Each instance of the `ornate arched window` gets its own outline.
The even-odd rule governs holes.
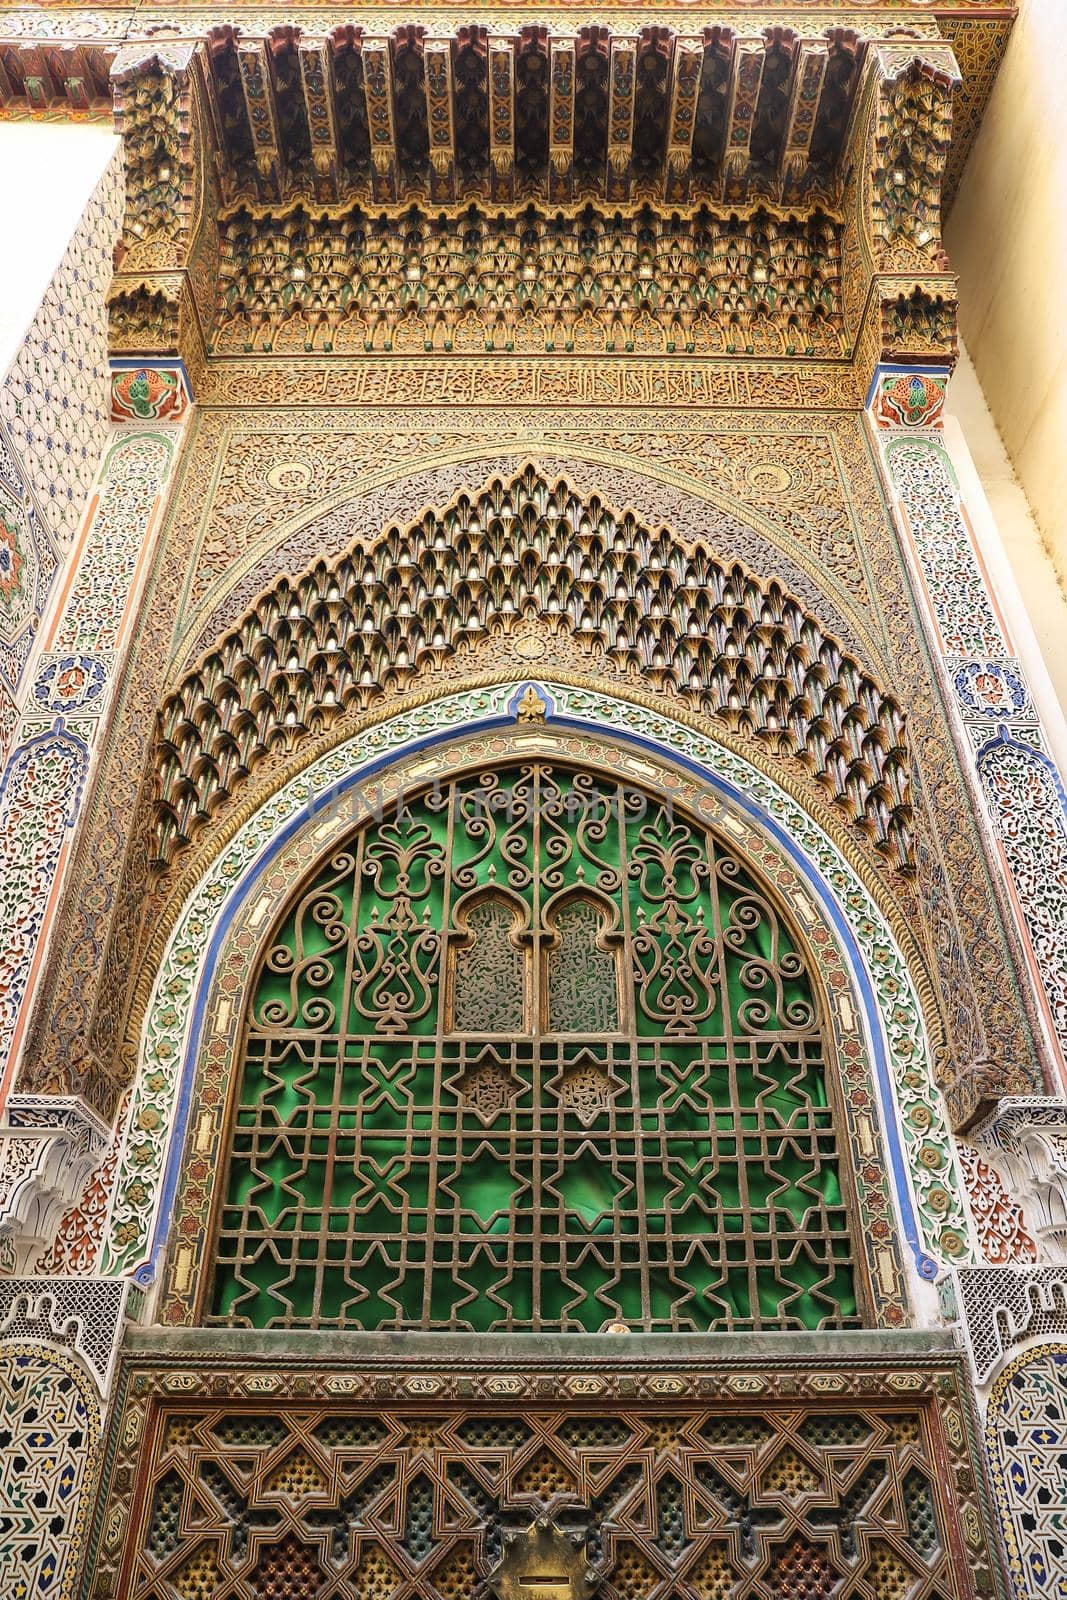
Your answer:
[[[546,1031],[553,1033],[610,1033],[620,1031],[622,1012],[617,954],[607,943],[612,921],[611,913],[589,895],[574,895],[546,914],[545,978],[542,988],[542,1014]]]
[[[715,831],[653,792],[554,762],[533,761],[459,777],[418,790],[360,827],[295,896],[261,962],[248,1008],[216,1215],[206,1321],[263,1327],[596,1330],[617,1322],[648,1330],[841,1328],[860,1321],[836,1133],[829,1035],[809,959],[772,892]]]
[[[522,904],[494,892],[480,897],[467,908],[457,908],[455,919],[462,932],[450,940],[447,1011],[449,1031],[465,1033],[526,1033],[528,1025],[530,994],[528,950],[520,940],[525,921]]]

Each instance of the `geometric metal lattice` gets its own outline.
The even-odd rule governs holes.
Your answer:
[[[361,1600],[488,1600],[513,1551],[540,1517],[583,1552],[582,1589],[550,1586],[551,1572],[527,1582],[531,1596],[596,1592],[606,1600],[942,1600],[971,1592],[947,1544],[937,1473],[921,1410],[870,1405],[830,1410],[809,1406],[668,1410],[640,1407],[594,1411],[573,1405],[537,1412],[480,1408],[274,1404],[268,1409],[184,1401],[157,1411],[150,1462],[144,1475],[128,1594],[132,1600],[279,1600],[360,1595]]]
[[[611,778],[535,761],[427,786],[361,827],[296,896],[262,964],[249,1007],[203,1320],[233,1326],[545,1331],[597,1330],[619,1321],[648,1331],[847,1327],[859,1321],[818,994],[781,910],[718,836],[665,799]]]

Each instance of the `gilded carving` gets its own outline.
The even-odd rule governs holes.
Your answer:
[[[451,220],[411,208],[401,220],[357,208],[337,215],[315,215],[300,207],[280,213],[236,212],[220,223],[222,260],[212,348],[219,354],[272,350],[279,353],[330,352],[578,352],[835,357],[846,353],[839,306],[837,228],[825,214],[777,216],[757,209],[747,220],[717,218],[705,208],[690,218],[660,218],[649,206],[627,215],[586,208],[572,215],[528,207],[512,218],[469,209]]]
[[[443,668],[460,645],[524,613],[559,615],[598,665],[602,658],[666,696],[677,696],[801,761],[881,853],[903,871],[911,868],[910,806],[903,716],[898,705],[777,585],[762,586],[738,568],[724,570],[700,542],[683,547],[664,530],[653,532],[527,467],[511,482],[497,478],[480,495],[466,494],[405,530],[394,526],[376,546],[356,545],[334,566],[321,564],[265,596],[163,704],[155,759],[158,798],[156,853],[162,866],[200,829],[270,751],[328,727],[348,705],[367,707],[383,696],[403,693],[431,662]]]
[[[63,1594],[296,1594],[339,1584],[368,1597],[723,1593],[993,1594],[960,1357],[934,1334],[898,1339],[939,1274],[977,1259],[951,1136],[991,1096],[1041,1091],[1041,1028],[1003,886],[965,784],[899,529],[887,507],[861,410],[885,361],[952,367],[957,299],[940,226],[1009,27],[998,0],[853,0],[790,0],[772,19],[714,0],[699,18],[616,0],[591,20],[567,4],[528,14],[496,0],[474,21],[438,0],[411,14],[384,0],[343,18],[322,8],[89,12],[66,1],[0,13],[0,116],[102,116],[110,93],[124,148],[127,211],[107,300],[117,416],[191,412],[171,494],[127,619],[129,654],[101,726],[4,1135],[0,1266],[71,1279],[68,1298],[21,1287],[6,1311],[12,1430],[28,1442],[26,1370],[69,1395],[71,1371],[37,1346],[96,1338],[81,1289],[107,1289],[106,1389],[123,1311],[163,1273],[150,1332],[126,1334],[104,1492],[82,1571],[98,1421],[62,1459],[44,1574]],[[1041,1134],[998,1164],[1034,1204],[1038,1245],[1063,1256],[1062,1151]],[[356,1326],[456,1333],[446,1362],[421,1346],[323,1363],[294,1331]],[[875,392],[917,429],[936,420],[944,381],[896,375]],[[627,1330],[720,1328],[717,1346],[631,1360]],[[583,1348],[493,1354],[486,1328],[581,1328]],[[730,1338],[767,1327],[812,1345],[747,1363]],[[617,800],[622,822],[561,818],[562,792]],[[241,1324],[281,1331],[284,1360],[242,1342]],[[629,827],[625,796],[640,793],[653,821]],[[562,1294],[550,1305],[541,1281],[553,1249]],[[34,1522],[23,1564],[43,1559]]]
[[[935,1593],[960,1600],[995,1594],[996,1555],[985,1524],[967,1386],[957,1355],[941,1348],[922,1358],[906,1351],[877,1365],[859,1350],[835,1360],[746,1362],[737,1350],[642,1362],[620,1351],[578,1356],[563,1373],[531,1354],[524,1362],[454,1349],[446,1361],[410,1356],[406,1363],[265,1362],[235,1343],[223,1351],[187,1345],[179,1362],[162,1363],[140,1335],[125,1357],[106,1506],[96,1532],[94,1597],[153,1594],[161,1566],[187,1588],[242,1573],[253,1586],[319,1588],[329,1559],[362,1596],[388,1595],[416,1559],[427,1569],[421,1585],[437,1600],[464,1600],[488,1582],[497,1592],[570,1600],[604,1586],[628,1599],[682,1579],[695,1594],[727,1594],[760,1563],[762,1596],[826,1592],[838,1585],[837,1564],[878,1594]],[[186,1502],[206,1508],[196,1520],[179,1515]]]
[[[239,618],[279,570],[297,572],[318,549],[343,550],[360,530],[374,540],[391,517],[409,522],[412,508],[447,500],[460,484],[483,481],[495,464],[517,472],[514,435],[536,425],[556,437],[587,439],[597,465],[589,491],[615,486],[648,517],[667,515],[688,538],[707,526],[710,545],[758,571],[785,576],[789,588],[877,672],[899,683],[923,780],[919,785],[921,909],[916,914],[938,969],[950,1045],[939,1066],[964,1118],[985,1084],[1021,1092],[1037,1085],[1009,937],[997,921],[979,839],[959,819],[967,814],[955,756],[949,741],[867,451],[853,419],[823,413],[815,435],[807,416],[657,411],[602,415],[561,410],[512,412],[486,407],[466,414],[474,466],[440,466],[433,452],[458,419],[452,412],[329,413],[330,432],[300,433],[314,413],[204,413],[195,429],[134,669],[124,683],[107,766],[89,805],[95,820],[81,847],[64,940],[71,941],[50,975],[27,1072],[27,1086],[95,1084],[105,1106],[133,1068],[122,1039],[134,952],[157,918],[147,883],[150,786],[136,799],[154,709],[164,697],[164,672],[194,661]],[[286,537],[309,483],[333,488],[338,509]],[[691,497],[700,484],[732,487],[737,507],[763,505],[767,514],[742,522]],[[374,472],[384,450],[436,463],[421,479],[398,467]],[[872,596],[870,621],[848,595],[860,582]],[[201,622],[168,669],[166,663],[187,626],[199,613]],[[569,481],[589,482],[590,468],[563,461]],[[99,989],[74,975],[97,967],[107,950]],[[120,873],[129,816],[137,809],[127,869]],[[274,784],[279,760],[270,756],[262,767],[262,783]],[[365,484],[366,502],[354,520],[353,488]],[[583,671],[581,660],[556,656],[561,663]]]

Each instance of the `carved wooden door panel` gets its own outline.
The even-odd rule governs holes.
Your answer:
[[[968,1600],[994,1591],[968,1432],[968,1401],[958,1353],[913,1338],[880,1339],[876,1358],[846,1334],[824,1342],[822,1359],[808,1335],[746,1363],[739,1340],[707,1338],[675,1362],[662,1355],[669,1340],[581,1337],[554,1341],[557,1356],[502,1354],[515,1340],[441,1336],[357,1337],[364,1357],[344,1361],[337,1335],[305,1335],[299,1360],[281,1354],[293,1336],[266,1335],[282,1359],[271,1360],[261,1335],[215,1334],[191,1330],[162,1357],[155,1335],[137,1335],[124,1368],[115,1465],[93,1600],[112,1594],[142,1600],[566,1600]]]

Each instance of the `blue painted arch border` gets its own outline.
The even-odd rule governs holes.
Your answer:
[[[254,891],[262,875],[307,824],[371,777],[421,752],[478,735],[514,729],[519,702],[530,689],[545,702],[546,724],[562,732],[597,733],[671,763],[711,790],[765,832],[799,872],[835,932],[853,978],[854,993],[861,1007],[877,1087],[882,1134],[887,1152],[902,1233],[921,1281],[933,1282],[942,1268],[923,1246],[914,1205],[892,1083],[882,1016],[865,958],[832,890],[814,864],[782,825],[737,786],[684,752],[633,730],[558,710],[547,687],[534,679],[520,682],[508,701],[505,714],[486,715],[415,738],[364,764],[310,799],[271,838],[235,882],[215,922],[197,982],[156,1219],[147,1256],[134,1272],[134,1281],[146,1287],[154,1283],[169,1234],[184,1153],[198,1061],[214,978],[225,942],[236,917]]]

